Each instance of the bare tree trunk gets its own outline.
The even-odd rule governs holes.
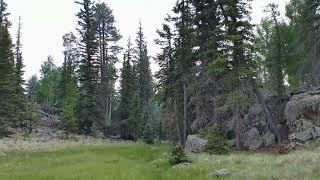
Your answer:
[[[186,83],[184,83],[183,86],[183,94],[184,102],[183,106],[184,110],[183,115],[183,119],[181,125],[182,126],[181,129],[182,130],[181,135],[181,143],[183,147],[185,147],[186,137],[187,139],[186,135],[187,127],[186,128],[187,122],[187,96]]]
[[[242,136],[241,129],[240,111],[240,109],[239,104],[236,104],[235,107],[235,113],[233,117],[234,123],[235,123],[236,139],[236,148],[237,150],[241,150],[242,149],[242,145],[241,136]]]

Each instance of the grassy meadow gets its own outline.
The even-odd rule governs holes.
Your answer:
[[[295,179],[299,180],[308,179],[312,179],[316,180],[320,179],[320,153],[313,151],[297,151],[287,155],[273,155],[258,153],[234,153],[228,156],[212,156],[204,154],[198,155],[192,155],[193,163],[191,167],[186,169],[176,169],[171,167],[167,161],[169,146],[165,145],[158,145],[152,146],[136,144],[124,145],[106,145],[84,146],[75,147],[49,152],[24,152],[12,153],[7,156],[0,157],[0,180],[203,180],[218,179],[215,177],[209,177],[207,174],[213,170],[225,168],[231,170],[231,175],[223,179],[245,180],[248,179],[258,180]]]

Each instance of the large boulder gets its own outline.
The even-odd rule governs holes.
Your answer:
[[[263,143],[263,139],[260,134],[257,128],[253,128],[251,129],[247,132],[245,133],[244,138],[245,139],[244,143],[244,147],[249,149],[251,150],[255,150],[259,149],[262,145]]]
[[[320,117],[319,119],[320,113],[320,88],[316,88],[306,92],[302,92],[293,96],[287,104],[285,110],[285,117],[291,133],[292,140],[297,140],[301,142],[305,142],[309,140],[319,138],[320,136]]]
[[[264,147],[269,147],[275,144],[276,140],[275,142],[276,138],[275,135],[269,131],[262,136],[263,142]]]
[[[195,135],[189,135],[187,138],[186,144],[185,147],[185,151],[191,153],[200,153],[204,152],[206,143],[207,143],[207,140],[200,138]]]

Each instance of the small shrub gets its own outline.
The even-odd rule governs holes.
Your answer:
[[[96,123],[93,123],[91,129],[91,136],[95,138],[97,138],[97,134],[98,132],[97,128]]]
[[[69,138],[69,134],[72,133],[76,133],[77,131],[77,122],[74,113],[73,109],[70,105],[66,105],[63,111],[60,115],[61,120],[64,128],[65,129],[67,138]]]
[[[169,159],[169,163],[172,165],[174,165],[186,162],[190,162],[190,161],[187,157],[181,145],[178,145],[174,146],[171,150]]]
[[[230,150],[228,146],[228,142],[227,140],[215,125],[209,129],[207,137],[208,142],[207,143],[205,146],[205,151],[210,154],[218,154],[216,155],[228,154]]]
[[[144,129],[143,134],[143,141],[147,144],[154,144],[154,139],[153,135],[151,131],[151,128],[149,124],[147,124]]]
[[[199,138],[206,138],[208,133],[208,130],[206,129],[199,129],[197,134]]]

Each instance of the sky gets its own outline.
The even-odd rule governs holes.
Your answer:
[[[11,13],[10,18],[13,25],[10,30],[13,41],[15,41],[19,16],[21,16],[22,22],[22,33],[23,53],[25,68],[25,80],[36,73],[39,77],[39,73],[42,62],[46,60],[48,55],[51,55],[57,65],[61,65],[63,61],[62,35],[71,31],[76,33],[77,21],[76,15],[80,8],[80,6],[74,3],[74,0],[5,0],[8,4],[8,12]],[[113,11],[116,21],[116,25],[123,37],[118,45],[125,47],[128,37],[135,38],[139,23],[139,19],[141,21],[148,45],[148,51],[152,57],[157,53],[159,48],[153,42],[157,38],[156,29],[160,28],[166,15],[171,12],[176,0],[95,0],[98,2],[106,2]],[[285,5],[289,0],[253,0],[252,5],[252,13],[253,23],[257,24],[264,15],[263,11],[268,3],[274,2],[278,4],[282,14],[284,16]],[[154,71],[157,67],[153,62],[152,68]]]

